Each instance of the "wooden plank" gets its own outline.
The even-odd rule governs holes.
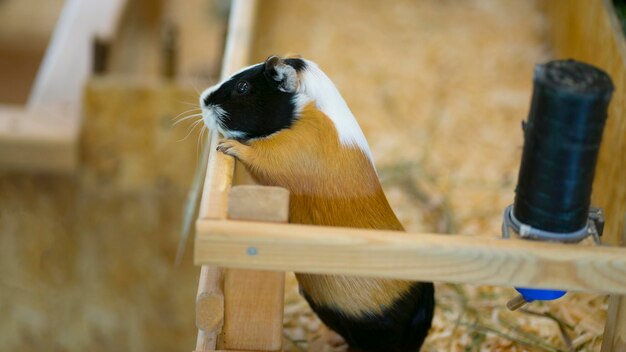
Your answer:
[[[199,331],[196,344],[196,351],[211,351],[216,348],[218,336],[223,327],[224,315],[223,274],[222,269],[215,266],[203,265],[201,269],[200,277],[196,299],[196,326]]]
[[[284,287],[285,277],[284,272],[276,272],[236,269],[227,269],[225,276],[224,288],[225,302],[225,316],[221,347],[228,350],[235,349],[247,350],[280,351],[282,344],[282,328],[284,297]],[[229,199],[229,217],[235,216],[240,219],[249,220],[280,222],[286,223],[288,220],[289,192],[283,188],[256,186],[234,186]]]
[[[221,77],[226,78],[240,67],[246,65],[249,58],[251,30],[253,26],[257,3],[257,0],[235,0],[232,4],[229,22],[228,33],[222,69]],[[227,214],[228,195],[232,184],[235,162],[233,158],[217,152],[212,152],[209,158],[199,214],[199,219],[225,219]],[[211,275],[219,269],[204,264],[201,269],[198,293],[197,306],[212,303],[203,301],[200,294],[207,293],[214,295],[223,295],[221,280],[223,280],[222,275]],[[220,332],[220,329],[204,330],[200,329],[196,345],[196,351],[207,351],[215,349],[217,336]],[[211,151],[215,151],[219,137],[217,131],[212,131],[210,137],[210,145]],[[218,311],[217,307],[211,309]],[[210,275],[212,279],[206,279]]]
[[[607,319],[605,325],[601,352],[611,352],[626,351],[626,296],[622,295],[610,295],[609,298],[607,313]],[[622,243],[626,243],[626,230],[625,228],[621,235],[621,239]],[[626,218],[626,212],[623,217]]]
[[[37,108],[25,109],[17,107],[0,106],[0,170],[13,170],[62,173],[72,172],[77,166],[78,162],[78,139],[80,122],[76,114],[61,107]]]
[[[207,172],[204,184],[203,195],[201,201],[199,213],[199,218],[204,219],[224,219],[227,217],[228,205],[228,196],[231,187],[235,162],[233,158],[224,154],[215,151],[220,137],[212,133],[210,137],[210,145],[211,151],[207,167]]]
[[[197,325],[199,332],[196,345],[196,351],[211,351],[217,347],[217,340],[223,326],[224,310],[223,273],[217,266],[202,265],[200,273],[199,286],[196,301],[196,321],[202,321],[202,312],[215,312],[217,321],[208,326]],[[231,188],[234,165],[234,159],[217,152],[210,152],[205,183],[199,213],[199,219],[225,219],[227,215],[228,194]],[[209,142],[211,150],[215,151],[218,140],[216,136],[212,136]]]
[[[69,105],[73,109],[78,109],[82,96],[82,89],[91,72],[92,54],[92,40],[96,37],[108,38],[112,36],[126,0],[99,1],[95,0],[69,0],[65,4],[40,68],[28,101],[28,106],[33,107],[57,104]]]
[[[497,237],[426,234],[407,234],[389,231],[310,226],[290,224],[286,225],[236,221],[203,221],[198,224],[195,248],[195,264],[208,263],[225,267],[351,275],[476,284],[563,289],[577,291],[626,293],[626,249],[601,246],[597,247],[516,240],[505,240]]]
[[[257,1],[237,0],[233,2],[229,22],[228,34],[221,75],[223,79],[247,64],[249,57],[250,43]],[[209,219],[218,219],[226,217],[227,211],[228,196],[233,180],[234,167],[235,163],[233,158],[222,153],[212,152],[209,159],[200,209],[200,218]],[[219,137],[218,131],[211,131],[211,142],[210,147],[213,152],[216,148]]]
[[[39,70],[28,101],[27,108],[21,111],[10,108],[3,108],[0,112],[0,169],[38,171],[65,172],[73,171],[77,165],[80,109],[84,86],[91,72],[92,56],[92,41],[95,36],[107,37],[112,35],[125,0],[118,0],[102,2],[95,0],[71,0],[66,2]]]
[[[626,301],[625,296],[617,295],[611,295],[609,298],[609,302],[607,312],[607,319],[604,332],[601,352],[617,352],[626,351],[626,318]]]
[[[551,25],[552,44],[558,57],[569,57],[587,62],[602,68],[610,74],[615,85],[615,90],[611,104],[599,156],[594,186],[593,203],[605,209],[606,220],[605,232],[602,238],[603,243],[619,246],[624,244],[626,215],[626,182],[624,182],[624,170],[626,170],[626,142],[624,138],[626,131],[626,42],[620,25],[609,0],[586,1],[582,0],[558,0],[545,2],[546,13]],[[609,304],[601,352],[620,351],[626,350],[626,296],[612,295],[609,300]]]
[[[33,0],[6,0],[2,2],[2,11],[0,11],[0,46],[5,50],[11,51],[15,50],[42,53],[44,52],[63,6],[63,0],[49,0],[45,1]]]
[[[594,204],[603,208],[606,216],[605,234],[602,239],[604,244],[619,245],[620,237],[624,227],[623,215],[626,211],[626,185],[624,173],[626,169],[626,134],[626,42],[616,15],[612,10],[611,0],[557,0],[542,2],[551,27],[552,44],[558,58],[571,58],[584,61],[599,67],[609,73],[615,85],[615,89],[610,106],[595,174],[592,199]]]
[[[238,220],[256,220],[270,222],[287,222],[289,211],[289,191],[280,187],[258,186],[236,186],[231,191],[228,206],[228,215],[229,219]]]
[[[222,348],[228,350],[234,349],[268,351],[280,351],[282,343],[282,327],[284,296],[284,284],[285,276],[284,272],[276,272],[240,269],[227,269],[225,277],[224,287],[225,303],[225,312]]]
[[[119,75],[136,75],[154,77],[159,77],[161,72],[163,23],[162,19],[165,14],[163,7],[165,1],[143,0],[134,0],[129,2],[120,20],[118,32],[110,46],[109,64],[108,73]]]
[[[185,1],[163,0],[163,22],[174,24],[178,31],[176,48],[179,76],[195,80],[194,84],[200,89],[208,78],[219,77],[222,65],[223,53],[227,28],[229,3],[219,0],[189,0]]]

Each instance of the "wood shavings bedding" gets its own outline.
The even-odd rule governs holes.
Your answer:
[[[467,0],[423,1],[401,0],[393,1],[265,0],[260,7],[252,58],[257,63],[272,54],[298,53],[317,62],[334,81],[362,126],[373,152],[380,176],[391,204],[408,231],[499,235],[502,209],[513,201],[522,143],[521,122],[526,117],[529,107],[534,63],[548,61],[549,51],[545,44],[545,21],[534,1]],[[437,284],[437,315],[422,351],[599,351],[606,313],[607,299],[603,296],[570,293],[557,302],[529,304],[527,313],[506,311],[505,302],[515,294],[514,289],[465,285]],[[285,351],[344,351],[346,346],[317,320],[297,291],[295,277],[288,278],[285,313]]]

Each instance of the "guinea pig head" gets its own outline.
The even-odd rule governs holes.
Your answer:
[[[204,122],[209,128],[216,129],[226,137],[243,140],[268,136],[290,126],[294,120],[297,112],[294,99],[299,85],[297,72],[305,66],[303,59],[283,59],[277,56],[271,56],[263,63],[245,68],[224,81],[205,90],[200,97],[200,104]]]

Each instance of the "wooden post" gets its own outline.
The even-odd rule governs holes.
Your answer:
[[[626,296],[622,295],[611,295],[609,298],[609,303],[607,311],[607,318],[603,338],[601,352],[617,352],[626,351]],[[626,244],[626,227],[622,230],[621,245]],[[626,221],[626,212],[624,215],[624,221]]]
[[[611,76],[615,85],[615,90],[609,110],[609,116],[605,129],[597,167],[592,198],[593,204],[603,208],[605,212],[606,222],[602,239],[603,244],[616,245],[624,245],[624,236],[626,225],[626,185],[623,174],[626,167],[626,160],[623,156],[626,151],[626,144],[622,142],[626,128],[626,54],[626,46],[619,21],[610,0],[587,1],[583,0],[555,0],[542,3],[551,26],[552,43],[556,54],[561,57],[581,60],[602,68]],[[601,352],[618,351],[626,351],[626,296],[612,295],[610,299],[603,343]]]
[[[218,336],[222,330],[224,315],[223,280],[223,271],[216,266],[202,265],[200,273],[198,292],[196,298],[196,323],[198,330],[198,334],[195,351],[197,352],[212,351],[216,349]],[[231,188],[234,166],[234,159],[222,153],[211,152],[208,163],[207,172],[199,214],[200,219],[211,219],[222,220],[226,218],[228,197]],[[214,135],[208,142],[212,151],[216,148],[219,139]]]
[[[236,269],[227,269],[225,275],[224,287],[225,307],[224,325],[219,346],[227,350],[280,351],[282,346],[282,328],[284,297],[284,272],[278,272]],[[278,222],[288,222],[289,192],[283,188],[256,186],[251,186],[237,186],[232,189],[229,200],[229,218],[240,220],[248,220]],[[246,249],[249,256],[254,256],[258,255],[256,247],[252,246]]]
[[[215,320],[207,325],[198,325],[199,331],[196,346],[196,352],[215,350],[217,337],[221,330],[223,317],[219,312],[224,311],[223,302],[223,272],[215,266],[201,265],[200,280],[196,302],[196,310],[197,322],[207,322],[201,315],[208,313],[214,314]],[[248,63],[252,31],[256,12],[257,0],[236,0],[232,2],[228,28],[228,35],[225,50],[221,76],[224,79]],[[201,205],[199,213],[199,219],[225,219],[227,212],[228,195],[232,185],[235,162],[234,158],[213,151],[209,158]],[[210,134],[210,150],[215,151],[219,137],[217,130]]]
[[[125,6],[125,0],[104,1],[88,0],[71,0],[66,2],[35,80],[28,103],[28,107],[46,107],[52,104],[69,104],[78,113],[82,96],[83,87],[91,72],[91,67],[93,59],[92,40],[96,37],[110,39],[116,30],[118,21]]]

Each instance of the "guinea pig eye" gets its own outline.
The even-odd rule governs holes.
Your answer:
[[[249,91],[250,85],[247,81],[241,81],[237,83],[236,88],[237,93],[242,95],[247,93]]]

